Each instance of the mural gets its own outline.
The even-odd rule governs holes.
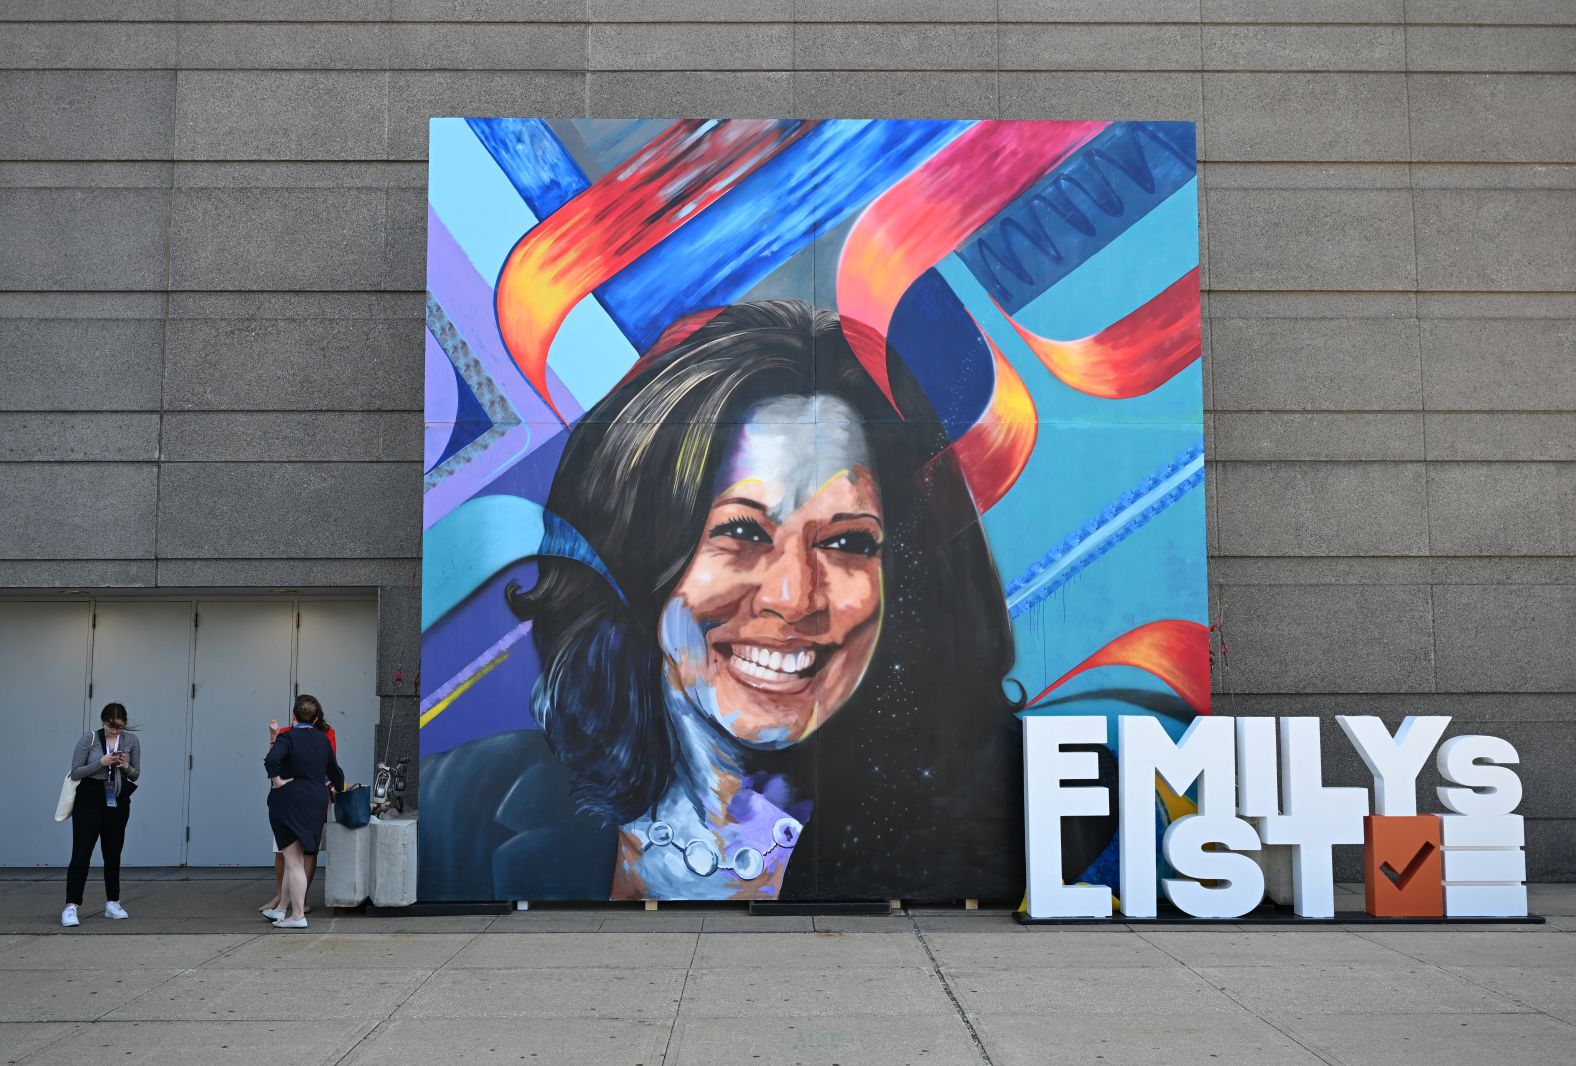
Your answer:
[[[1014,898],[1023,892],[1021,714],[1152,712],[1177,733],[1209,704],[1195,146],[1191,124],[1110,122],[433,119],[430,138],[421,741],[420,896],[432,900]],[[1068,821],[1065,877],[1116,884],[1115,816]],[[1160,823],[1188,808],[1185,797],[1158,797]],[[1114,783],[1116,752],[1100,752],[1101,773]]]

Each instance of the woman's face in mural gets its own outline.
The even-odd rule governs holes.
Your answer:
[[[865,432],[854,409],[837,397],[820,395],[769,400],[752,407],[728,444],[699,545],[663,612],[661,638],[672,684],[735,737],[753,746],[778,747],[801,741],[839,710],[857,688],[872,658],[882,618],[883,509]]]

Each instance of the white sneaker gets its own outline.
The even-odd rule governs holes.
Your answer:
[[[105,909],[105,917],[116,920],[129,918],[128,912],[122,907],[118,901],[107,901]]]
[[[308,927],[307,919],[303,916],[292,919],[283,919],[273,922],[273,926],[278,929],[304,929]]]
[[[275,923],[284,919],[286,914],[281,910],[277,909],[263,909],[260,913],[268,922]]]
[[[61,916],[61,924],[65,927],[75,927],[80,925],[80,921],[78,915],[78,907],[74,904],[68,904],[64,909]]]

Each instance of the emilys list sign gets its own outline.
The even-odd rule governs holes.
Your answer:
[[[1376,917],[1473,918],[1527,915],[1523,819],[1514,812],[1522,797],[1516,749],[1503,739],[1481,735],[1456,736],[1442,743],[1449,716],[1408,716],[1393,735],[1376,716],[1337,716],[1336,722],[1373,776],[1373,810],[1367,788],[1324,786],[1319,720],[1313,717],[1251,718],[1197,717],[1175,741],[1153,716],[1121,715],[1113,719],[1118,762],[1115,794],[1100,778],[1096,746],[1110,745],[1113,720],[1102,716],[1028,716],[1024,717],[1029,919],[1110,918],[1117,902],[1109,885],[1062,883],[1063,818],[1108,816],[1114,802],[1119,816],[1119,911],[1128,918],[1154,918],[1161,893],[1187,916],[1234,919],[1258,908],[1289,860],[1289,896],[1299,918],[1334,918],[1333,846],[1363,844],[1367,913]],[[1196,785],[1196,811],[1171,820],[1161,836],[1157,869],[1156,791],[1178,800]],[[1418,814],[1417,776],[1431,755],[1444,782],[1436,791],[1445,814]]]

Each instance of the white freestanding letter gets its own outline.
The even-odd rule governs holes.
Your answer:
[[[1392,738],[1381,720],[1374,716],[1337,716],[1336,720],[1374,777],[1374,813],[1383,816],[1413,816],[1417,814],[1416,797],[1416,776],[1451,722],[1450,716],[1406,716]]]
[[[1260,836],[1265,844],[1292,846],[1294,911],[1303,918],[1332,918],[1334,913],[1332,844],[1360,844],[1363,840],[1363,817],[1368,813],[1367,790],[1360,788],[1324,788],[1318,718],[1309,717],[1283,717],[1280,721],[1281,769],[1284,789],[1283,814],[1262,819]]]
[[[1113,897],[1109,888],[1101,885],[1066,886],[1063,882],[1061,817],[1066,816],[1097,816],[1109,813],[1109,790],[1099,785],[1064,787],[1064,780],[1095,780],[1098,776],[1098,757],[1094,752],[1062,751],[1063,744],[1108,744],[1108,722],[1104,716],[1024,716],[1025,795],[1028,890],[1028,912],[1031,918],[1062,917],[1111,917]]]
[[[1155,780],[1157,773],[1178,794],[1187,790],[1199,778],[1199,814],[1231,817],[1235,808],[1235,764],[1233,719],[1221,717],[1196,717],[1178,742],[1173,742],[1157,719],[1133,715],[1119,718],[1120,880],[1123,913],[1130,917],[1154,917],[1156,913],[1155,814]]]
[[[1518,753],[1510,743],[1500,738],[1480,735],[1454,737],[1440,746],[1437,756],[1437,769],[1449,784],[1438,789],[1439,800],[1450,810],[1460,815],[1493,816],[1509,814],[1519,805],[1522,797],[1522,786],[1518,774],[1508,766],[1519,763]]]
[[[1264,899],[1264,872],[1252,858],[1237,852],[1258,850],[1260,846],[1258,835],[1250,824],[1234,816],[1201,815],[1183,816],[1169,826],[1164,836],[1164,856],[1178,872],[1189,878],[1216,880],[1223,883],[1214,887],[1206,886],[1195,880],[1167,879],[1162,883],[1167,896],[1185,913],[1202,918],[1234,918],[1253,910]],[[1206,851],[1203,845],[1214,842],[1224,844],[1230,851]]]
[[[1276,718],[1235,718],[1238,785],[1238,813],[1246,819],[1279,814],[1279,789],[1276,764]]]
[[[1439,798],[1453,813],[1441,817],[1444,866],[1445,914],[1450,917],[1519,916],[1527,915],[1523,818],[1512,813],[1524,794],[1520,779],[1508,765],[1519,762],[1515,748],[1501,738],[1471,735],[1454,737],[1439,747],[1436,764],[1447,785],[1438,789]]]

